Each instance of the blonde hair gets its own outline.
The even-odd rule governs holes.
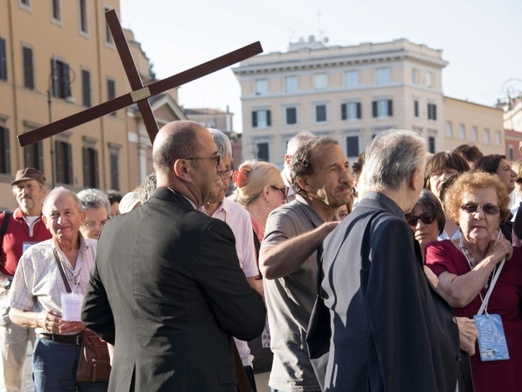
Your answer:
[[[247,207],[256,201],[265,186],[277,186],[282,178],[280,173],[277,167],[271,163],[259,161],[245,161],[234,174],[234,181],[236,185],[236,189],[234,193],[234,200],[246,207]]]
[[[517,174],[517,177],[521,177],[522,175],[522,158],[521,160],[517,160],[512,163],[511,167],[513,171]]]

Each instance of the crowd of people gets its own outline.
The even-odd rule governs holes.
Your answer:
[[[62,187],[47,189],[44,173],[32,167],[19,170],[11,184],[18,209],[0,214],[0,311],[0,391],[20,391],[27,343],[33,344],[32,368],[35,391],[257,391],[255,372],[270,371],[269,386],[272,392],[367,391],[455,391],[459,392],[518,391],[522,377],[522,267],[522,161],[511,162],[502,155],[485,155],[474,145],[463,145],[451,151],[428,154],[425,141],[413,131],[390,130],[377,135],[352,165],[337,140],[301,131],[289,141],[282,171],[267,161],[234,161],[230,141],[224,133],[186,120],[165,124],[153,142],[153,172],[129,194],[87,188],[78,193]],[[77,382],[75,377],[82,335],[86,327],[102,338],[110,348],[112,369],[109,382]]]

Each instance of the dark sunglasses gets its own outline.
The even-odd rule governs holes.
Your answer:
[[[279,188],[275,186],[270,185],[270,188],[280,191],[285,199],[287,198],[288,190],[289,188],[285,186],[283,188]]]
[[[499,213],[500,211],[500,207],[496,205],[488,203],[481,206],[475,203],[469,203],[462,205],[460,208],[464,211],[471,214],[476,212],[480,209],[486,214],[491,215],[495,215]]]
[[[522,184],[522,177],[519,177],[515,179],[515,182],[518,184]]]
[[[417,224],[419,219],[425,224],[430,224],[434,222],[435,218],[434,214],[428,213],[430,212],[426,212],[418,216],[410,214],[405,214],[405,218],[407,222],[410,226],[415,227]]]

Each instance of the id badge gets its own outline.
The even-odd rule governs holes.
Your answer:
[[[484,315],[475,315],[474,320],[479,334],[478,341],[480,356],[482,361],[491,361],[506,360],[510,359],[505,335],[501,318],[499,314],[486,314]]]
[[[61,293],[62,313],[62,319],[65,321],[81,321],[81,313],[83,298],[83,294],[67,293]]]
[[[26,250],[33,245],[37,243],[38,242],[23,242],[23,252],[24,254]]]

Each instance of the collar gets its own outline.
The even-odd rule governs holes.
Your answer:
[[[364,197],[360,201],[357,207],[364,207],[375,208],[376,204],[382,208],[387,210],[398,217],[404,219],[404,213],[397,203],[396,204],[393,200],[381,193],[373,191],[368,191],[364,193]]]
[[[293,202],[291,203],[295,203],[301,207],[303,211],[313,224],[317,227],[325,223],[324,219],[320,216],[318,212],[313,208],[305,198],[298,194],[296,194],[296,196]]]

